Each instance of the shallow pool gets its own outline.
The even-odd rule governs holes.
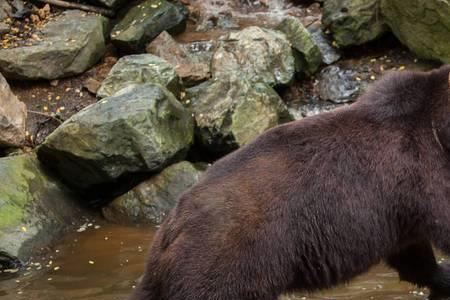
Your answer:
[[[80,299],[91,300],[124,300],[132,290],[143,271],[148,247],[156,229],[117,226],[112,224],[85,224],[78,231],[68,235],[59,242],[46,257],[42,257],[34,260],[31,267],[25,272],[11,279],[0,282],[0,300],[23,300],[27,299],[64,300]],[[373,268],[370,272],[359,277],[350,284],[322,293],[312,295],[302,294],[281,297],[285,300],[316,299],[351,299],[355,300],[380,299],[386,300],[393,299],[426,299],[427,291],[418,289],[406,283],[400,283],[396,273],[381,265]]]

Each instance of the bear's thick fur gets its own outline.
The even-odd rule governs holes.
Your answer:
[[[275,300],[280,294],[294,290],[317,291],[348,281],[381,261],[396,269],[402,279],[429,288],[434,298],[450,295],[450,268],[436,263],[431,244],[450,255],[450,125],[449,80],[450,65],[431,72],[400,72],[385,76],[354,104],[331,112],[283,125],[267,131],[253,142],[215,163],[198,184],[182,195],[178,205],[169,215],[157,234],[152,246],[146,273],[131,299],[138,300]]]

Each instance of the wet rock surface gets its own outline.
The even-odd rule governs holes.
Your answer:
[[[359,94],[361,89],[361,83],[356,79],[357,75],[357,72],[350,69],[346,70],[341,68],[337,66],[329,66],[321,71],[319,78],[319,95],[322,100],[329,100],[333,102],[338,104],[343,103],[354,101]]]
[[[36,35],[34,41],[16,47],[0,49],[0,71],[5,77],[15,79],[54,79],[78,74],[82,73],[99,61],[105,51],[105,39],[104,35],[107,24],[107,19],[97,15],[88,14],[84,12],[76,10],[69,10],[64,12],[53,20],[49,21]]]
[[[20,146],[24,144],[25,136],[25,125],[27,114],[26,105],[17,99],[17,98],[12,92],[9,85],[4,77],[0,73],[0,147],[11,146]]]
[[[169,2],[165,0],[147,0],[137,4],[127,11],[123,17],[114,27],[111,34],[111,40],[120,50],[131,52],[143,52],[147,43],[151,42],[155,38],[164,31],[174,34],[184,31],[186,24],[186,20],[188,16],[188,11],[184,6],[177,2]]]
[[[318,99],[314,99],[307,102],[309,102],[296,109],[294,108],[289,108],[289,111],[295,120],[300,120],[309,117],[317,115],[323,113],[331,111],[345,104],[338,104],[328,101]]]
[[[132,223],[145,224],[152,224],[156,225],[161,224],[164,219],[172,208],[176,205],[181,194],[197,182],[205,169],[185,161],[169,166],[160,173],[140,184],[125,194],[119,197],[103,209],[103,214],[107,220],[117,223],[134,224]]]
[[[225,78],[231,75],[237,77],[245,78],[251,81],[256,82],[260,81],[272,86],[289,84],[293,79],[295,72],[295,60],[291,49],[291,45],[284,34],[278,31],[261,28],[253,26],[237,32],[233,32],[222,38],[218,47],[212,58],[212,74],[213,78]]]
[[[158,84],[146,84],[131,86],[84,109],[69,119],[50,135],[46,140],[37,150],[38,156],[43,163],[53,169],[69,184],[80,189],[84,189],[114,181],[126,174],[133,173],[158,171],[172,162],[182,159],[192,143],[193,137],[193,124],[191,115],[176,99],[168,90]]]
[[[268,85],[260,82],[256,83],[240,78],[229,78],[227,79],[218,79],[209,81],[188,90],[187,93],[196,122],[196,135],[199,142],[202,146],[215,153],[226,153],[250,142],[261,133],[268,129],[291,119],[286,107],[277,93]]]
[[[108,75],[102,83],[97,93],[97,98],[102,98],[114,95],[115,93],[124,88],[133,84],[156,83],[165,87],[175,95],[178,97],[182,88],[182,83],[174,68],[167,61],[152,54],[136,54],[122,57],[114,66]]]
[[[25,262],[33,254],[53,242],[73,226],[81,216],[81,211],[75,204],[76,198],[59,182],[51,177],[42,167],[34,155],[23,155],[0,159],[0,179],[2,183],[0,187],[0,271],[17,265],[16,257]]]

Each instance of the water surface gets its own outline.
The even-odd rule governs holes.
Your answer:
[[[78,231],[70,234],[61,240],[46,257],[36,259],[29,270],[13,279],[0,282],[0,300],[33,300],[37,299],[54,300],[73,300],[77,299],[96,300],[125,300],[132,290],[143,271],[148,247],[156,229],[129,227],[110,224],[87,224]],[[406,283],[400,283],[397,274],[381,265],[375,267],[369,272],[357,278],[348,285],[341,286],[333,290],[312,295],[300,294],[282,297],[282,300],[318,299],[343,299],[358,300],[377,299],[381,300],[408,299],[426,299],[427,291],[418,289]]]

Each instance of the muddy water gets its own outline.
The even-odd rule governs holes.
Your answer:
[[[9,280],[0,282],[0,300],[73,300],[77,299],[96,300],[124,300],[132,290],[143,270],[147,250],[155,231],[154,229],[144,228],[126,227],[108,224],[90,225],[84,232],[76,232],[65,237],[54,247],[46,257],[33,260],[33,266],[25,273]],[[322,299],[350,299],[354,300],[381,299],[385,300],[404,299],[426,299],[426,292],[404,283],[399,283],[396,273],[382,266],[377,266],[368,273],[361,276],[348,285],[342,286],[331,291],[312,295],[302,294],[286,296],[279,300]]]

